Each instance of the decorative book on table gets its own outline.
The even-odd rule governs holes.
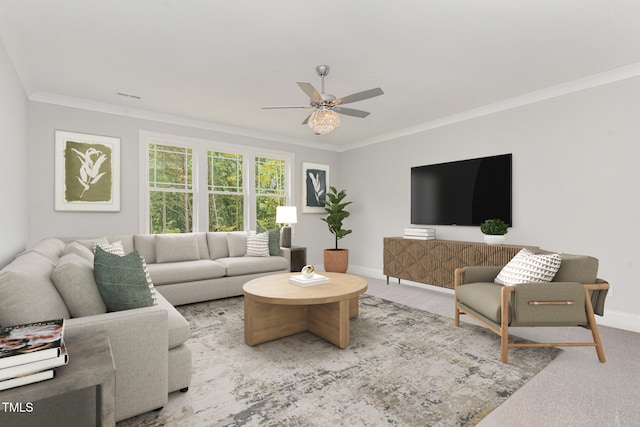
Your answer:
[[[329,278],[319,274],[315,273],[310,277],[306,277],[302,274],[296,275],[291,276],[289,280],[290,282],[299,286],[310,286],[317,285],[329,282]]]
[[[407,227],[404,231],[404,239],[431,240],[435,239],[435,228],[421,227]]]
[[[50,369],[48,370],[42,371],[28,375],[25,375],[2,381],[0,381],[0,391],[9,389],[50,379],[55,377],[55,369]]]
[[[3,389],[2,384],[7,380],[18,377],[26,376],[65,365],[68,363],[68,354],[63,340],[60,347],[61,352],[59,356],[8,367],[0,369],[0,389]]]
[[[64,330],[64,319],[54,320],[0,328],[0,369],[12,367],[53,358],[58,358],[62,353],[62,345]]]

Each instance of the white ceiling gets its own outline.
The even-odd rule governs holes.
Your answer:
[[[245,134],[264,134],[283,141],[336,148],[361,144],[493,105],[503,105],[529,94],[615,70],[623,78],[640,74],[640,0],[330,0],[314,1],[292,0],[0,0],[0,37],[30,99],[94,106],[132,114],[163,114]],[[380,86],[386,94],[348,106],[372,113],[365,119],[342,116],[342,126],[328,135],[318,136],[301,124],[310,110],[261,110],[262,105],[307,105],[308,100],[295,81],[309,81],[320,91],[320,80],[314,69],[319,64],[331,65],[325,91],[339,97]],[[116,95],[117,91],[137,95],[141,100]]]

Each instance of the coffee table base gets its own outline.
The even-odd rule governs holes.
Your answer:
[[[329,303],[308,305],[289,305],[265,303],[254,300],[250,295],[245,295],[244,299],[245,311],[245,343],[251,346],[307,331],[316,335],[341,348],[347,348],[350,338],[350,319],[358,316],[358,297]]]

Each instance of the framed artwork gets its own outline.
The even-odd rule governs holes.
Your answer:
[[[120,138],[55,130],[55,211],[76,211],[115,212],[120,211]]]
[[[329,185],[329,165],[320,164],[308,162],[302,162],[302,207],[301,211],[304,213],[325,213],[324,206],[324,202]]]

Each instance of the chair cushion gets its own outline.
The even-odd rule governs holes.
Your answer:
[[[499,284],[512,286],[524,283],[532,283],[549,282],[553,279],[561,265],[562,260],[560,254],[555,253],[551,254],[535,254],[525,248],[518,252],[500,272],[494,281]]]
[[[229,257],[243,257],[246,255],[247,247],[247,240],[248,232],[229,232],[227,235],[227,240],[229,251]]]
[[[589,256],[566,254],[562,253],[562,263],[558,271],[553,280],[553,282],[577,282],[585,284],[592,284],[596,283],[598,268],[598,259]]]
[[[94,256],[93,252],[88,248],[80,243],[73,241],[75,242],[70,242],[66,244],[62,252],[62,256],[66,255],[70,253],[73,253],[88,261],[92,266]]]
[[[585,306],[585,293],[582,284],[575,282],[560,282],[558,283],[527,283],[517,287],[514,297],[515,317],[512,326],[568,326],[587,325]],[[565,305],[548,305],[539,303],[550,302],[562,302],[569,301],[573,304]]]
[[[457,287],[455,290],[455,296],[461,303],[477,312],[488,319],[499,324],[501,320],[501,299],[502,285],[490,282],[478,282]]]
[[[229,256],[229,249],[227,241],[227,232],[207,232],[206,235],[209,254],[210,259],[215,260],[219,258],[225,258]]]

